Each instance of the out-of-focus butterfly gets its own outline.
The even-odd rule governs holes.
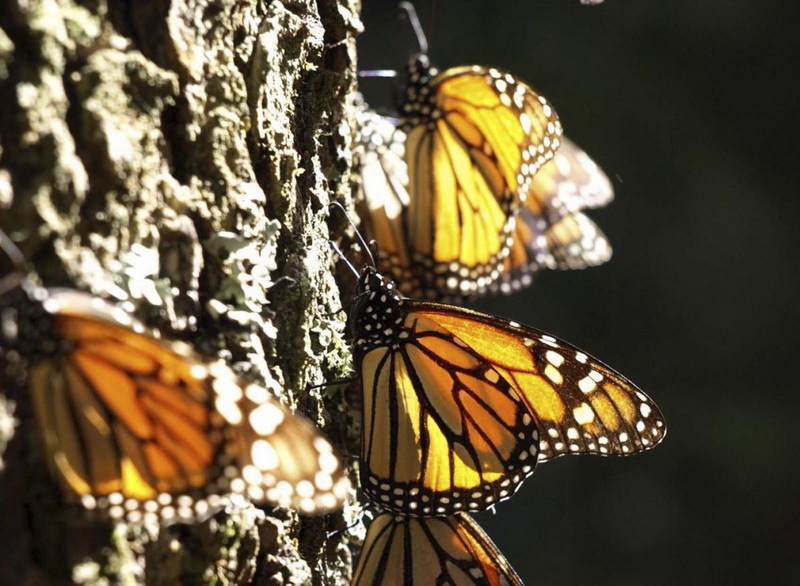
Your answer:
[[[397,253],[394,264],[398,272],[407,271],[418,281],[420,292],[437,292],[432,296],[457,298],[479,294],[499,278],[508,253],[514,228],[513,217],[526,200],[531,180],[539,168],[550,159],[559,147],[562,131],[557,115],[545,98],[519,79],[496,68],[469,66],[451,68],[439,73],[431,65],[427,56],[427,44],[412,5],[404,1],[400,7],[407,11],[420,41],[420,52],[409,60],[404,97],[399,111],[398,132],[392,140],[402,144],[402,159],[406,167],[402,183],[408,195],[398,225],[405,250]],[[374,237],[395,238],[396,234],[385,235],[379,227]],[[377,199],[390,200],[398,194],[378,194]],[[365,181],[365,189],[374,189]]]
[[[580,210],[605,206],[612,201],[614,193],[609,179],[586,153],[566,137],[562,137],[561,145],[553,158],[540,169],[532,180],[525,204],[516,216],[513,241],[499,281],[492,284],[493,289],[507,294],[530,284],[533,275],[541,268],[556,269],[581,269],[605,263],[611,258],[612,249],[601,229]]]
[[[421,519],[383,512],[372,521],[366,536],[352,582],[353,586],[419,586],[431,584],[522,586],[522,582],[509,563],[486,534],[469,515],[462,513],[451,516]]]
[[[354,358],[363,393],[361,480],[363,490],[379,506],[411,516],[435,516],[482,510],[510,497],[539,462],[568,454],[629,455],[656,446],[665,434],[664,420],[654,402],[625,377],[579,349],[538,330],[486,314],[448,305],[405,298],[371,266],[366,266],[360,276],[349,324],[354,337]]]
[[[0,297],[0,357],[25,359],[30,402],[48,464],[67,497],[104,516],[128,521],[190,519],[203,515],[231,492],[259,501],[296,508],[303,513],[320,513],[339,508],[349,492],[349,480],[331,445],[309,421],[285,408],[266,388],[241,380],[222,361],[202,357],[184,343],[159,339],[125,311],[88,294],[71,289],[43,289],[24,279]],[[0,242],[16,264],[22,263],[7,237],[0,232]]]

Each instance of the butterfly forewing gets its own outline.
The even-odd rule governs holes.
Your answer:
[[[614,197],[613,187],[608,177],[596,163],[583,150],[567,137],[562,137],[560,146],[552,160],[545,164],[531,182],[529,209],[537,211],[555,221],[564,215],[582,210],[603,207],[611,203]]]
[[[469,66],[449,69],[433,79],[431,85],[436,97],[436,109],[444,125],[459,139],[474,165],[490,186],[502,209],[513,211],[518,209],[526,197],[531,179],[542,165],[552,158],[560,144],[562,131],[557,115],[546,99],[526,84],[509,74],[493,68]]]
[[[222,362],[202,358],[183,343],[157,340],[124,311],[73,290],[49,290],[43,306],[53,320],[50,335],[60,340],[59,349],[35,360],[29,369],[29,383],[34,413],[52,469],[68,494],[77,497],[85,507],[102,511],[112,517],[136,521],[148,516],[163,519],[189,519],[205,512],[226,494],[235,491],[255,500],[299,508],[303,512],[322,512],[338,507],[345,498],[349,485],[344,472],[329,443],[308,422],[287,410],[265,388],[242,381]]]
[[[666,430],[663,417],[654,402],[630,381],[595,358],[569,344],[540,331],[495,317],[455,307],[423,302],[409,302],[409,311],[430,319],[474,351],[494,367],[516,392],[538,423],[541,433],[539,462],[567,454],[626,455],[654,447],[662,440]]]
[[[376,240],[380,265],[395,282],[404,283],[403,292],[418,296],[423,292],[418,277],[421,268],[413,262],[406,233],[406,215],[409,204],[408,183],[408,169],[405,159],[405,133],[397,129],[396,123],[365,108],[357,110],[357,119],[359,127],[359,145],[357,166],[360,172],[358,177],[363,198],[360,213],[362,220],[361,228],[367,238]],[[425,271],[432,272],[432,265],[423,263]]]
[[[354,575],[353,584],[368,586],[419,586],[431,584],[451,584],[461,586],[493,585],[522,586],[522,582],[504,557],[482,529],[466,513],[453,516],[421,519],[386,513],[382,513],[373,520],[368,530]]]
[[[452,306],[402,298],[376,270],[366,266],[359,282],[359,293],[350,322],[355,334],[355,357],[363,392],[364,423],[362,429],[362,488],[369,497],[383,507],[408,515],[425,516],[447,515],[461,510],[478,511],[511,496],[539,462],[567,454],[628,455],[653,447],[662,440],[666,429],[659,409],[637,386],[590,355],[543,332],[495,317]]]

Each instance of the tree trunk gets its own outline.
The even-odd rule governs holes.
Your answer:
[[[348,201],[355,57],[354,35],[360,30],[359,0],[60,0],[2,0],[0,14],[0,227],[17,242],[37,278],[46,286],[71,286],[120,303],[165,336],[188,340],[202,353],[223,355],[237,372],[279,390],[286,403],[300,408],[336,439],[336,422],[312,386],[345,375],[349,362],[341,320],[331,313],[341,307],[328,244],[327,207],[332,200]],[[10,436],[0,477],[0,583],[297,584],[345,584],[350,576],[350,559],[339,516],[301,519],[291,511],[250,508],[222,511],[202,523],[172,525],[151,536],[145,526],[100,526],[66,510],[36,448],[34,429],[21,400],[14,409],[6,387],[0,388],[0,451]]]

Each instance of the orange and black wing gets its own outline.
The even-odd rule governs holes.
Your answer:
[[[540,431],[539,462],[567,454],[627,455],[654,447],[662,440],[666,431],[664,419],[654,402],[640,389],[630,381],[592,356],[569,344],[541,331],[492,316],[452,306],[420,302],[408,302],[408,319],[424,319],[446,333],[456,344],[474,353],[493,368],[521,400],[536,421]]]
[[[425,291],[436,291],[440,298],[463,298],[481,293],[499,278],[511,242],[514,215],[525,202],[531,179],[540,167],[553,156],[560,143],[561,127],[555,112],[542,95],[514,77],[495,69],[473,66],[450,69],[430,79],[419,57],[412,63],[401,122],[408,179],[409,200],[404,226],[412,262],[425,263],[430,282],[422,284]]]
[[[612,254],[611,246],[600,228],[580,210],[607,205],[613,198],[613,188],[607,176],[586,153],[566,137],[562,137],[561,145],[552,160],[543,165],[532,180],[525,203],[516,216],[513,242],[500,280],[494,288],[507,293],[528,285],[536,272],[541,268],[558,269],[581,269],[607,262]]]
[[[265,388],[241,381],[223,362],[203,359],[183,343],[161,341],[146,333],[127,313],[83,293],[67,290],[52,290],[43,305],[52,318],[51,332],[61,348],[30,365],[28,377],[34,413],[49,461],[66,494],[77,497],[86,508],[99,510],[114,518],[138,520],[148,516],[160,519],[191,518],[204,513],[227,493],[240,493],[254,500],[295,507],[304,513],[325,512],[341,505],[350,485],[329,442],[307,421],[285,409]]]
[[[371,272],[365,277],[370,283],[362,297],[369,305],[357,307],[356,361],[363,392],[362,458],[361,481],[364,492],[382,507],[408,515],[432,516],[483,510],[511,496],[536,465],[539,441],[539,432],[522,399],[492,364],[435,322],[415,312],[406,312],[404,303],[378,273]]]
[[[456,586],[522,586],[522,582],[508,562],[487,535],[469,515],[463,513],[453,516],[422,519],[382,513],[371,522],[352,581],[354,586],[419,586],[433,584],[450,584]]]

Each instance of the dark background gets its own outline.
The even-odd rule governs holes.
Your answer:
[[[608,208],[589,213],[608,234],[616,253],[609,264],[587,271],[542,273],[531,288],[513,297],[481,302],[478,307],[544,329],[589,351],[639,383],[664,411],[670,432],[658,449],[628,459],[564,458],[542,465],[514,498],[478,518],[527,584],[800,584],[800,425],[800,353],[798,312],[800,232],[800,103],[796,90],[800,67],[800,3],[783,0],[608,0],[600,6],[584,7],[577,0],[493,1],[440,0],[416,4],[431,43],[431,58],[441,67],[479,63],[508,69],[547,96],[560,115],[567,133],[613,177],[617,200]],[[396,3],[366,0],[363,15],[366,30],[359,42],[360,69],[401,68],[416,43],[408,25],[397,18]],[[361,86],[374,105],[390,105],[393,81],[365,80]]]

